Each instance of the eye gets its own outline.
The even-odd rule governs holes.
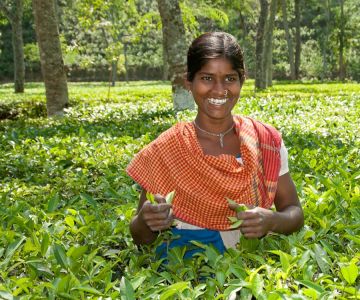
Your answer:
[[[234,76],[228,76],[225,78],[225,82],[233,82],[237,80],[238,79]]]
[[[211,81],[212,80],[211,76],[205,76],[207,75],[201,77],[201,79],[205,81]]]

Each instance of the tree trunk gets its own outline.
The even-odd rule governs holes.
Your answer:
[[[0,3],[0,9],[4,14],[9,21],[11,25],[12,29],[12,45],[13,49],[14,71],[14,89],[15,93],[24,93],[25,71],[23,41],[22,21],[23,15],[23,0],[14,0],[11,7],[7,7],[5,3]]]
[[[127,47],[128,45],[125,41],[124,46],[124,59],[125,75],[125,81],[128,82],[129,80],[129,76],[128,72],[129,68],[128,66],[128,62]]]
[[[295,79],[299,80],[300,76],[300,70],[301,50],[301,46],[300,19],[301,12],[300,11],[300,6],[301,0],[295,0],[295,24],[296,28],[295,37],[296,44],[295,45]]]
[[[168,59],[168,55],[165,46],[165,44],[167,44],[165,40],[165,36],[163,36],[163,80],[165,81],[169,80],[169,70]]]
[[[258,21],[258,25],[256,37],[256,55],[255,78],[255,89],[262,89],[266,88],[266,83],[264,79],[265,78],[264,73],[264,54],[263,56],[264,49],[264,39],[265,25],[268,13],[268,4],[267,0],[260,0],[260,4],[261,8],[259,17]]]
[[[322,45],[322,53],[323,67],[323,71],[321,75],[321,80],[326,80],[324,79],[328,77],[328,63],[327,59],[328,55],[329,35],[330,12],[330,4],[328,0],[324,0],[323,2],[324,6],[324,11],[325,15],[326,23],[321,45]]]
[[[117,73],[117,60],[112,60],[111,66],[112,82],[112,87],[114,87],[116,83]]]
[[[267,23],[266,30],[265,40],[264,59],[264,71],[266,86],[272,86],[272,45],[273,33],[275,17],[277,9],[277,4],[278,0],[271,0],[270,7],[270,15]]]
[[[46,92],[47,104],[47,110],[48,116],[63,115],[63,110],[68,104],[68,93],[66,77],[62,55],[57,20],[55,12],[55,4],[54,0],[32,0],[34,16],[35,20],[36,34],[39,47],[42,73],[44,79]]]
[[[343,81],[345,80],[346,72],[344,60],[344,22],[344,0],[340,0],[340,24],[339,43],[339,78],[342,82]]]
[[[185,86],[186,60],[187,52],[187,45],[185,35],[185,28],[182,19],[181,12],[178,0],[157,0],[159,10],[162,22],[162,27],[164,48],[166,51],[169,69],[170,80],[172,84],[173,100],[174,110],[181,110],[195,107],[194,106],[194,102],[187,90]]]
[[[23,13],[23,0],[15,0],[14,14],[14,18],[12,24],[12,41],[14,57],[14,85],[15,93],[23,93],[24,91],[25,71],[23,43],[22,19]]]
[[[294,52],[293,47],[292,38],[290,34],[288,23],[287,15],[287,11],[286,0],[281,0],[283,17],[283,21],[288,48],[288,55],[290,67],[290,77],[293,81],[295,78],[295,71],[294,56]]]

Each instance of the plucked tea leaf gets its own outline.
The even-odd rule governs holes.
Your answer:
[[[167,194],[165,200],[166,198],[166,203],[171,204],[175,195],[175,191],[173,191]]]
[[[148,192],[146,192],[146,199],[150,201],[150,203],[154,204],[154,205],[158,204],[155,199],[154,195],[152,193]]]

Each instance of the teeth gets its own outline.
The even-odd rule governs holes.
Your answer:
[[[210,104],[217,105],[222,105],[226,103],[227,99],[227,98],[222,99],[210,98],[209,97],[208,101]]]

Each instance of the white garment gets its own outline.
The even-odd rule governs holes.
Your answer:
[[[280,151],[280,155],[281,163],[280,167],[279,176],[281,176],[289,172],[288,163],[288,153],[287,149],[284,144],[284,143],[282,140]],[[236,157],[237,161],[241,164],[243,164],[243,159],[240,157]]]

